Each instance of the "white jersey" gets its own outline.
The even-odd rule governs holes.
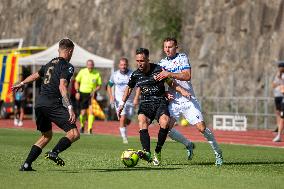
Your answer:
[[[176,82],[185,89],[191,94],[191,98],[190,99],[182,96],[182,95],[171,88],[169,88],[169,92],[174,95],[174,100],[170,101],[169,107],[169,111],[171,115],[171,117],[174,117],[177,121],[182,113],[184,118],[192,125],[194,125],[204,120],[201,111],[201,109],[199,103],[195,97],[194,91],[192,85],[190,81],[182,81],[175,79]],[[191,69],[191,67],[187,55],[183,53],[177,53],[175,57],[171,59],[167,57],[163,59],[158,64],[166,70],[173,73],[179,73],[186,69]]]
[[[190,66],[189,60],[186,54],[182,53],[177,53],[175,57],[173,58],[172,59],[167,57],[163,59],[158,64],[166,70],[173,73],[179,73],[183,70],[187,69],[191,69],[191,64]],[[175,79],[176,82],[185,89],[191,93],[192,98],[195,98],[194,90],[190,81],[183,81],[177,80]],[[174,90],[175,89],[169,88],[169,92],[174,95],[174,99],[177,101],[179,101],[183,100],[184,97],[179,93]]]
[[[122,98],[124,94],[124,92],[129,80],[132,73],[131,69],[130,71],[129,69],[128,72],[124,74],[117,70],[111,76],[109,82],[112,85],[114,85],[114,93],[115,101],[120,102],[122,101]],[[134,92],[132,92],[127,101],[127,103],[131,103],[132,105],[134,98]]]

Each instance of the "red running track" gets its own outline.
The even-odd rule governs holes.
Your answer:
[[[257,146],[284,147],[284,142],[271,142],[275,135],[276,134],[269,130],[251,130],[243,132],[244,131],[223,131],[215,130],[214,133],[218,143],[233,144],[252,145]],[[116,121],[95,121],[93,131],[93,133],[97,134],[101,134],[114,135],[119,136],[120,134],[118,129],[119,123]],[[203,136],[198,132],[196,128],[192,127],[187,127],[177,126],[176,129],[183,133],[186,137],[190,138],[193,142],[206,142]],[[17,127],[13,125],[13,120],[11,119],[9,120],[0,120],[0,128],[6,128],[25,129],[36,130],[36,125],[34,121],[30,120],[24,120],[24,127]],[[139,129],[137,124],[131,124],[128,128],[128,136],[139,136]],[[150,136],[156,137],[159,129],[158,126],[151,125],[149,129]],[[54,131],[60,131],[59,127],[53,126]],[[284,139],[284,135],[282,138]]]

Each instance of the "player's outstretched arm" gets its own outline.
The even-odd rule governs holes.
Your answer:
[[[163,79],[168,78],[172,78],[183,81],[189,81],[191,78],[191,69],[187,69],[183,70],[179,73],[175,73],[169,72],[163,69],[163,71],[158,74],[157,75],[155,78],[156,80],[161,81]]]
[[[40,76],[38,72],[34,73],[29,76],[28,77],[18,84],[17,85],[13,85],[11,89],[12,89],[13,92],[17,92],[19,89],[23,89],[24,85],[34,81],[40,78]]]
[[[75,123],[75,114],[68,95],[68,88],[67,90],[68,83],[66,79],[60,79],[59,89],[63,100],[63,103],[68,107],[69,117],[70,115],[69,120],[70,123]]]

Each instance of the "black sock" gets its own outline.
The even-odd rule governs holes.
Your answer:
[[[168,127],[167,129],[161,128],[160,129],[158,134],[158,138],[157,145],[155,151],[157,153],[161,152],[162,146],[163,146],[165,141],[167,137],[168,131]]]
[[[41,148],[35,145],[34,144],[31,148],[30,153],[29,153],[27,158],[25,162],[26,163],[30,166],[31,166],[32,162],[36,160],[40,154],[41,154],[42,150]]]
[[[70,147],[71,145],[71,141],[66,137],[62,137],[57,144],[52,150],[52,152],[54,152],[58,154],[63,151]]]
[[[150,152],[150,137],[148,131],[148,129],[143,129],[139,131],[140,133],[140,138],[141,144],[143,148],[144,151],[149,152]]]

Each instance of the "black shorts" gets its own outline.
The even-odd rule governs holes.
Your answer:
[[[91,104],[91,98],[90,93],[81,93],[80,91],[80,107],[81,111],[83,109],[88,109],[88,108]]]
[[[62,106],[56,106],[54,107],[36,107],[35,110],[36,120],[37,130],[38,130],[42,132],[46,132],[52,130],[52,126],[51,122],[55,123],[57,126],[66,132],[70,131],[71,129],[76,128],[76,124],[72,124],[68,121],[69,117],[68,109]]]
[[[16,109],[25,108],[25,103],[26,105],[25,100],[15,100],[14,103],[14,108]]]
[[[139,106],[138,115],[140,114],[144,114],[146,117],[150,119],[150,124],[155,118],[158,122],[159,120],[159,118],[164,114],[168,116],[170,116],[170,114],[168,108],[168,102],[163,98],[159,99],[157,99],[157,100],[141,102]]]
[[[283,98],[284,97],[275,97],[274,100],[276,108],[277,111],[281,111],[282,108],[281,107],[282,102]]]

